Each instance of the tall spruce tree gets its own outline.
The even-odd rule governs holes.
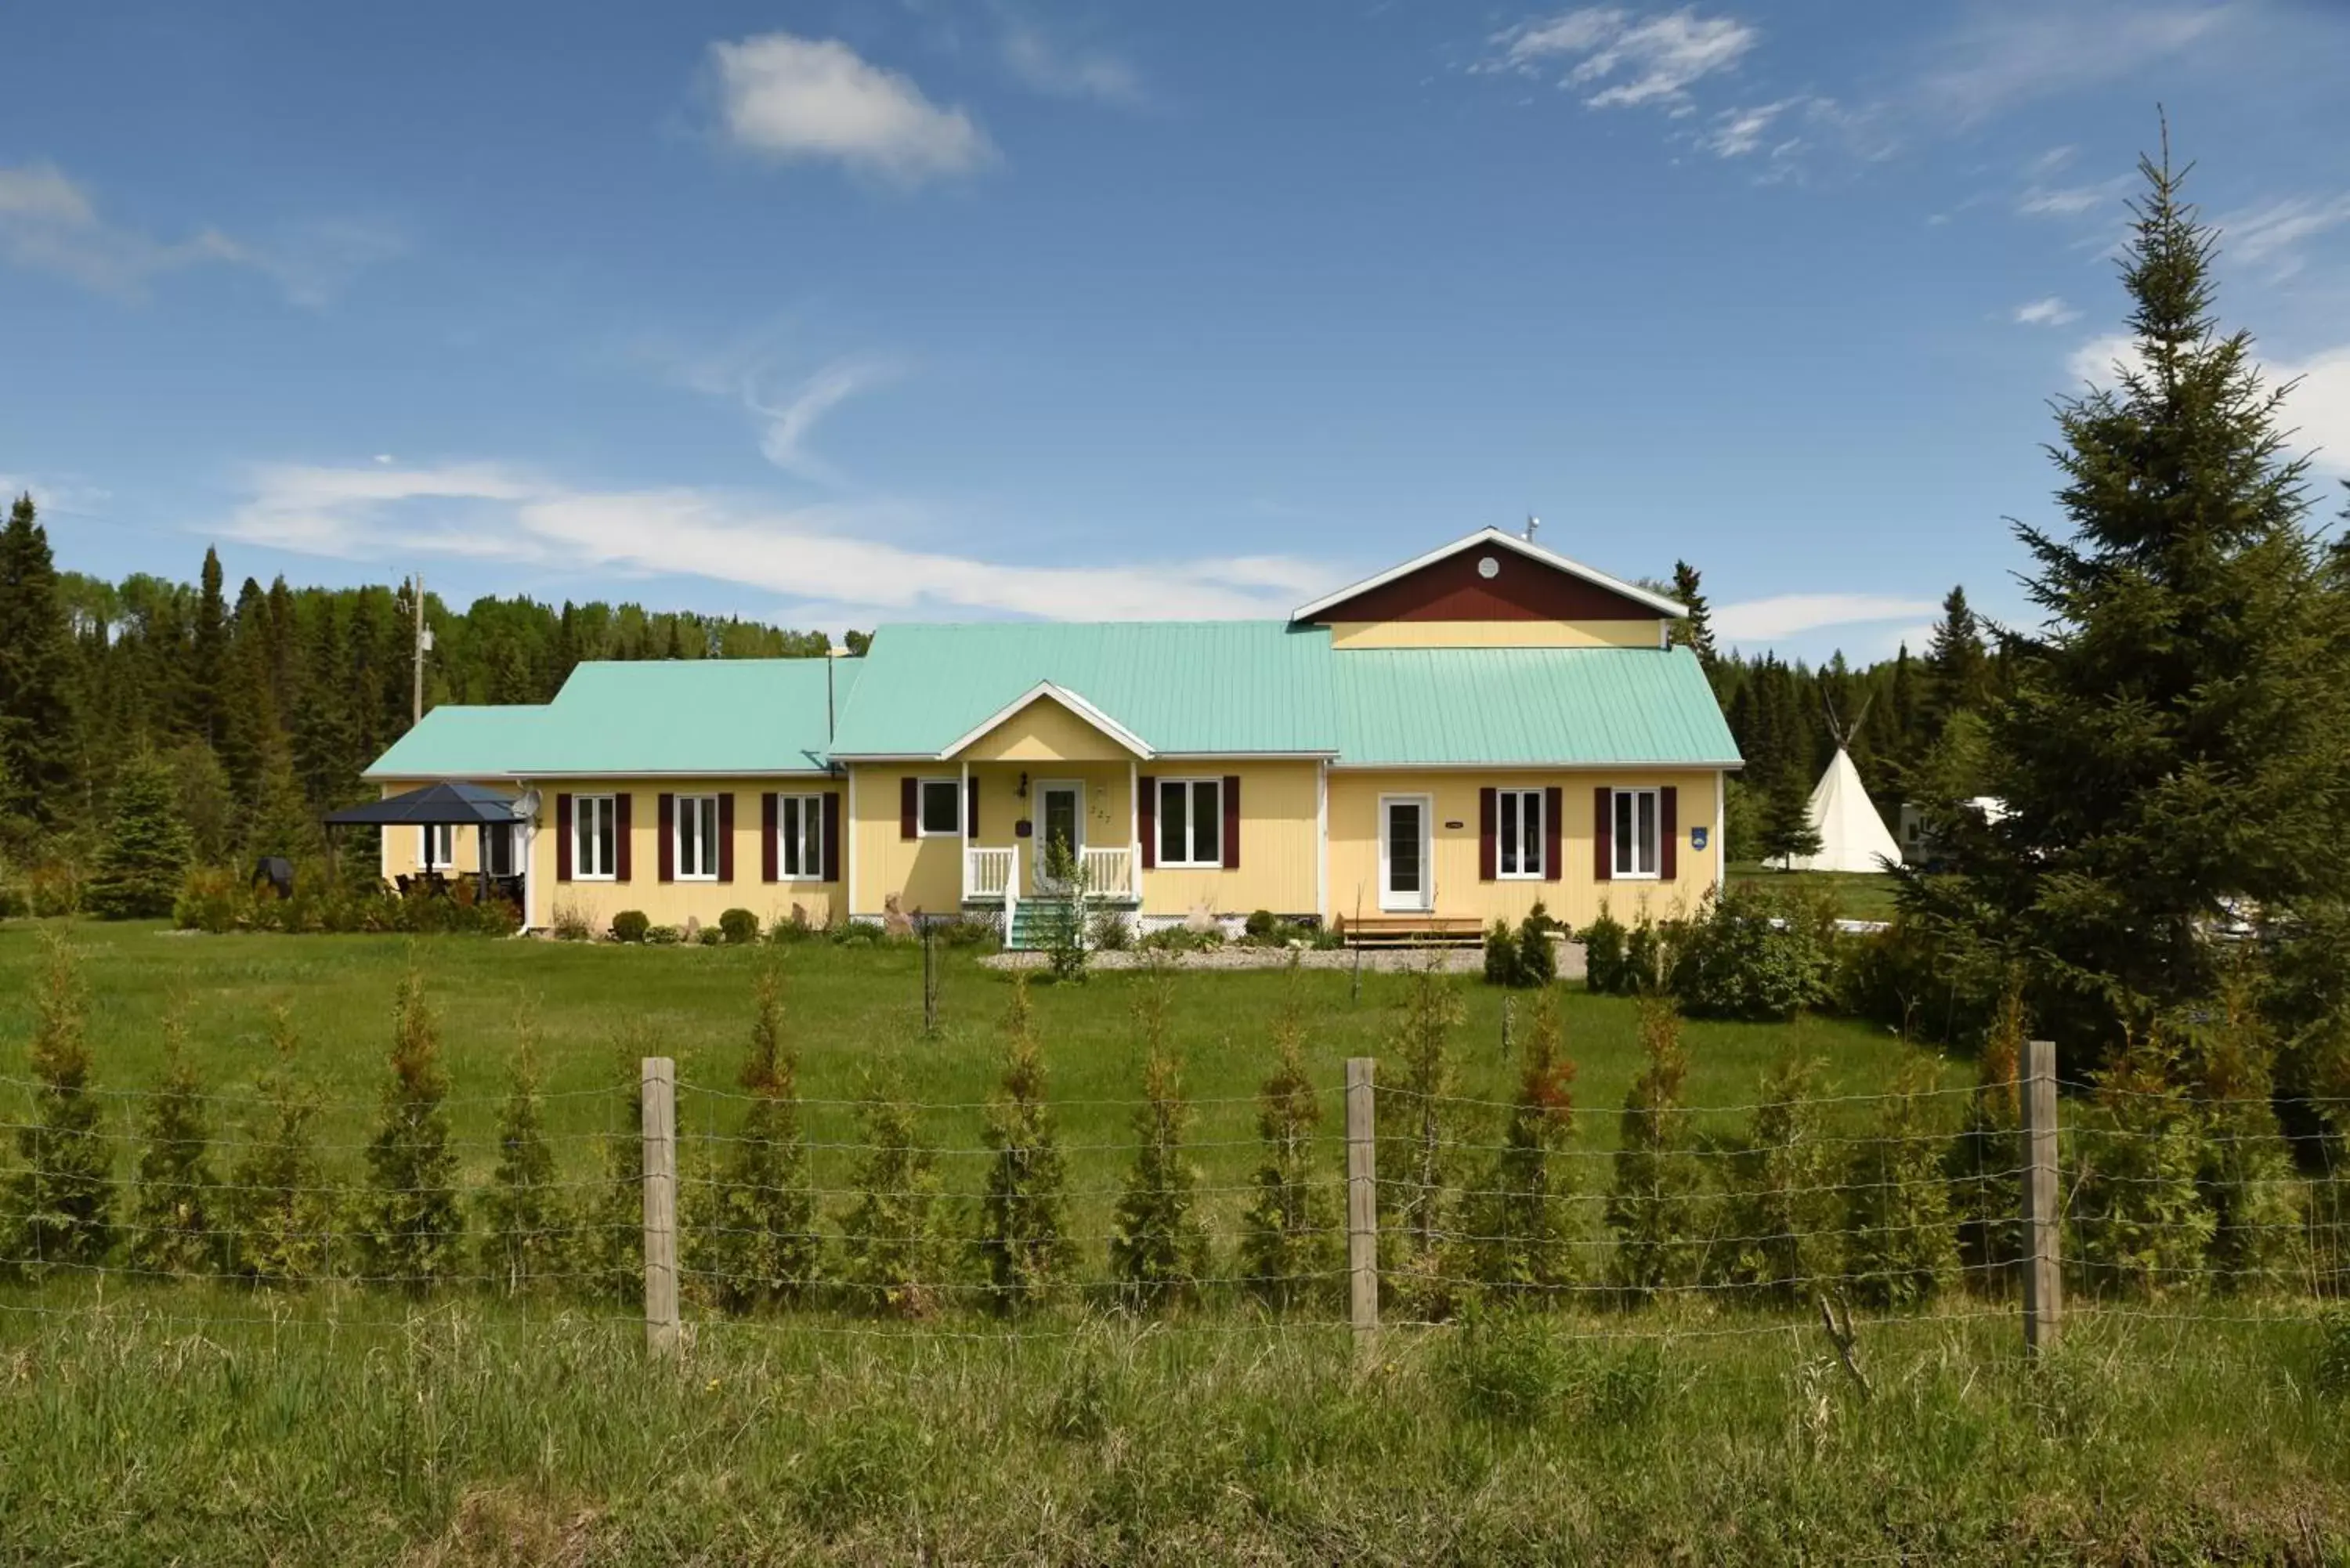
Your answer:
[[[160,918],[170,914],[192,854],[191,835],[182,816],[173,777],[163,763],[150,753],[132,757],[116,780],[106,839],[100,846],[88,896],[91,910],[108,919]]]
[[[1707,600],[1702,591],[1700,571],[1686,561],[1676,561],[1671,586],[1671,596],[1687,608],[1688,616],[1672,626],[1671,639],[1676,645],[1690,647],[1711,678],[1717,665],[1717,654]]]
[[[182,686],[183,704],[182,721],[185,728],[218,749],[224,742],[224,698],[228,677],[229,625],[224,592],[224,572],[216,549],[208,546],[203,565]]]
[[[16,818],[39,830],[54,830],[71,816],[78,775],[74,704],[75,649],[48,541],[29,493],[19,495],[0,535],[0,784],[8,794],[0,803],[0,818]]]
[[[1936,736],[1956,713],[1980,711],[1987,702],[1990,688],[1990,667],[1978,618],[1970,606],[1962,586],[1954,586],[1943,600],[1943,618],[1936,627],[1925,654],[1925,696],[1923,720],[1929,737]]]
[[[2034,1013],[2072,1050],[2114,1040],[2123,1015],[2210,993],[2216,976],[2206,925],[2235,909],[2257,910],[2276,944],[2296,942],[2295,907],[2350,890],[2350,836],[2342,832],[2350,781],[2350,606],[2308,525],[2303,463],[2285,454],[2278,389],[2262,382],[2247,334],[2220,334],[2214,312],[2215,234],[2185,201],[2165,134],[2162,161],[2141,160],[2145,182],[2124,267],[2133,342],[2111,385],[2059,404],[2062,534],[2017,525],[2035,566],[2025,587],[2047,629],[2011,643],[2014,692],[1991,713],[1991,787],[2011,814],[1991,830],[1958,838],[1951,908],[2035,966]]]

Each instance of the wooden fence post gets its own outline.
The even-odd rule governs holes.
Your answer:
[[[679,1340],[676,1206],[675,1064],[671,1058],[651,1057],[641,1061],[644,1301],[648,1349],[658,1357],[675,1355]]]
[[[2025,1160],[2023,1189],[2024,1248],[2024,1331],[2027,1352],[2035,1355],[2053,1347],[2058,1339],[2062,1319],[2061,1220],[2055,1047],[2051,1040],[2028,1041],[2022,1100]]]
[[[1375,1059],[1352,1057],[1346,1064],[1346,1126],[1347,1147],[1347,1213],[1350,1318],[1358,1354],[1367,1358],[1371,1353],[1378,1325],[1378,1298],[1375,1092]]]

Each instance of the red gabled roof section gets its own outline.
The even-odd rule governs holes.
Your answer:
[[[1488,528],[1307,605],[1295,612],[1293,621],[1320,624],[1346,621],[1636,620],[1683,617],[1685,607],[1497,529]]]

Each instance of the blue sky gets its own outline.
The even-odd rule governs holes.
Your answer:
[[[2350,5],[2340,0],[1965,0],[1901,6],[1765,0],[1554,8],[1420,3],[1053,6],[1037,0],[630,5],[12,6],[0,34],[0,476],[41,496],[65,565],[189,576],[209,540],[238,576],[383,581],[416,567],[445,596],[618,597],[830,627],[914,618],[1270,614],[1474,527],[1542,516],[1544,543],[1625,576],[1697,562],[1731,638],[1806,655],[1887,653],[1958,580],[1993,612],[2020,613],[2005,516],[2050,521],[2047,400],[2107,362],[2122,313],[2111,252],[2160,100],[2227,244],[2225,309],[2280,372],[2305,377],[2293,409],[2334,510],[2350,449]]]

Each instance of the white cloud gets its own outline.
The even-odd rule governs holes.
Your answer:
[[[1726,110],[1714,117],[1713,127],[1700,140],[1700,145],[1721,158],[1739,158],[1753,153],[1763,146],[1774,123],[1787,111],[1808,101],[1799,96],[1761,105]]]
[[[370,559],[425,553],[529,561],[575,570],[690,576],[764,589],[793,602],[873,615],[985,615],[1150,619],[1284,615],[1300,598],[1337,579],[1328,566],[1283,556],[1249,556],[1105,566],[1034,566],[910,548],[879,536],[918,521],[908,508],[885,503],[785,507],[692,489],[607,492],[576,490],[497,464],[469,463],[401,469],[270,464],[254,471],[252,493],[223,530],[245,543],[338,558]]]
[[[2246,0],[2194,0],[2164,5],[2145,0],[1978,0],[1959,29],[1933,42],[1934,64],[1920,87],[1929,107],[1962,123],[1974,122],[2002,109],[2085,86],[2140,77],[2152,64],[2207,43],[2235,17],[2251,8]]]
[[[1523,23],[1493,35],[1489,41],[1502,51],[1486,67],[1543,76],[1572,60],[1560,86],[1587,90],[1584,101],[1591,108],[1659,106],[1677,114],[1690,112],[1688,88],[1709,76],[1734,69],[1761,38],[1757,29],[1728,16],[1700,16],[1692,7],[1639,19],[1619,7],[1589,6]]]
[[[2305,197],[2280,201],[2217,220],[2225,254],[2232,260],[2269,269],[2274,278],[2282,278],[2299,271],[2305,263],[2301,249],[2305,242],[2350,221],[2350,193],[2325,200]]]
[[[1015,21],[1005,27],[1001,45],[1003,60],[1014,75],[1035,90],[1061,97],[1092,99],[1119,106],[1141,103],[1144,96],[1139,75],[1128,62],[1104,51],[1061,46],[1032,26]]]
[[[893,380],[899,371],[894,364],[878,359],[846,359],[828,364],[803,381],[778,405],[769,405],[751,377],[742,383],[744,407],[767,422],[760,441],[762,453],[778,468],[825,483],[837,483],[837,474],[808,448],[808,439],[818,421],[833,408],[857,394]]]
[[[1871,594],[1796,594],[1718,606],[1712,612],[1712,624],[1719,638],[1738,641],[1766,642],[1827,627],[1902,620],[1933,613],[1939,607],[1934,601]]]
[[[150,280],[161,274],[205,263],[256,264],[258,258],[244,246],[209,228],[178,243],[162,243],[145,234],[106,222],[89,193],[51,164],[0,166],[0,254],[16,265],[53,273],[95,291],[128,298],[143,297]]]
[[[962,108],[941,108],[908,78],[868,63],[844,44],[777,32],[712,46],[725,131],[736,144],[753,151],[785,160],[833,160],[859,171],[910,184],[931,177],[970,172],[994,161],[994,148],[976,123]]]
[[[2077,319],[2081,313],[2060,297],[2051,296],[2017,306],[2012,318],[2018,324],[2031,326],[2063,326]]]
[[[2015,211],[2024,216],[2073,217],[2109,210],[2118,213],[2124,198],[2136,182],[2134,176],[2126,175],[2089,184],[2052,188],[2035,183],[2028,187],[2017,200]]]
[[[168,243],[104,218],[88,190],[48,163],[0,167],[0,255],[14,265],[56,274],[94,291],[129,299],[143,298],[156,277],[195,265],[223,264],[251,268],[275,280],[292,302],[305,306],[320,307],[331,300],[359,270],[404,250],[404,241],[386,227],[346,222],[309,222],[284,226],[263,244],[235,239],[209,227],[182,241]]]

